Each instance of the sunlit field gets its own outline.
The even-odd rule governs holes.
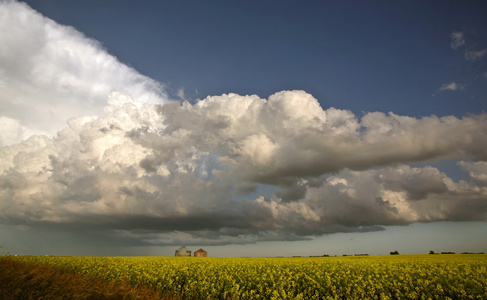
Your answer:
[[[450,255],[407,255],[373,256],[270,258],[205,258],[183,257],[16,257],[15,259],[34,264],[46,264],[66,268],[77,273],[86,273],[112,280],[127,280],[133,285],[146,284],[156,288],[161,294],[170,293],[184,299],[380,299],[487,299],[487,255],[478,254],[452,254]]]

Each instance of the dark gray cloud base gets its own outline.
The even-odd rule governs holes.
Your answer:
[[[23,142],[0,149],[0,221],[13,226],[55,227],[60,225],[75,232],[96,232],[120,242],[147,245],[252,243],[262,241],[307,239],[327,233],[382,230],[386,225],[404,225],[414,222],[487,220],[487,114],[473,115],[459,119],[453,116],[416,118],[373,112],[359,118],[349,111],[332,108],[324,110],[315,98],[303,91],[281,91],[264,100],[258,97],[230,94],[208,97],[193,104],[187,102],[157,105],[138,102],[121,93],[111,93],[103,115],[72,118],[68,122],[68,126],[55,137],[33,136]],[[459,165],[472,180],[456,182],[434,167],[412,168],[407,163],[433,161],[453,158],[461,160]]]

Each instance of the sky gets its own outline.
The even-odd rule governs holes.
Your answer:
[[[122,1],[0,0],[0,227],[0,245],[10,254],[61,255],[171,255],[183,244],[191,250],[203,248],[212,256],[262,256],[387,254],[391,251],[408,254],[448,251],[487,252],[487,5],[485,1],[150,1]]]

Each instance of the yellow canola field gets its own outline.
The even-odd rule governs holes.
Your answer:
[[[184,299],[487,299],[487,255],[461,254],[449,255],[411,255],[291,258],[206,258],[184,257],[17,257],[23,261],[61,266],[77,272],[84,272],[94,275],[100,275],[108,279],[127,280],[134,285],[144,283],[155,287],[161,292],[172,292]]]

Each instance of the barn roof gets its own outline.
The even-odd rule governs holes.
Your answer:
[[[201,248],[195,251],[196,252],[208,252],[206,251]]]

